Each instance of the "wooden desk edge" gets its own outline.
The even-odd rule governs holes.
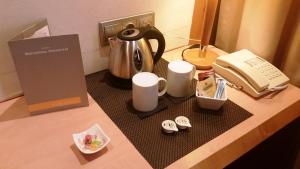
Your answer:
[[[282,111],[269,119],[264,123],[260,125],[256,128],[252,130],[238,139],[232,142],[226,146],[200,162],[193,165],[191,168],[207,168],[205,169],[214,168],[223,168],[240,157],[265,140],[284,127],[299,117],[299,113],[297,112],[300,106],[300,101],[295,103],[290,107]]]

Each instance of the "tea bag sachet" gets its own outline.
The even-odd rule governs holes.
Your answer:
[[[215,95],[217,87],[216,88],[216,83],[214,75],[214,72],[205,72],[203,73],[199,73],[198,76],[199,81],[197,83],[197,90],[200,96],[204,96],[213,98]]]

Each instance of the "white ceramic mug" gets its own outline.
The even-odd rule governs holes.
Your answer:
[[[135,109],[144,112],[153,110],[157,107],[158,103],[158,97],[163,95],[166,93],[167,89],[167,83],[166,79],[159,77],[152,73],[148,72],[142,72],[134,75],[132,79],[132,99],[133,105]],[[159,93],[159,89],[158,85],[159,81],[164,81],[165,83],[164,89],[160,92]]]
[[[195,74],[196,70],[195,66],[185,61],[179,60],[175,60],[177,61],[173,61],[168,64],[168,72],[167,76],[168,86],[167,93],[172,96],[175,97],[184,97],[188,96],[193,92],[192,87],[192,80]]]

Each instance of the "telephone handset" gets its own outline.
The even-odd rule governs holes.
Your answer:
[[[285,75],[278,69],[274,66],[262,58],[245,49],[228,55],[219,56],[214,64],[213,62],[213,68],[217,74],[221,75],[230,82],[241,88],[250,95],[254,97],[258,97],[271,91],[286,89],[289,78]]]

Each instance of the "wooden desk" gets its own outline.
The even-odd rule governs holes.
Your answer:
[[[83,168],[87,169],[104,168],[152,168],[149,164],[91,97],[89,97],[90,106],[34,116],[30,116],[26,110],[24,98],[20,97],[0,104],[0,169],[44,169]],[[227,88],[229,99],[249,111],[253,116],[212,140],[171,164],[168,168],[222,168],[241,156],[261,142],[300,116],[300,90],[291,84],[287,89],[271,97],[269,96],[256,100],[245,94],[229,87]],[[107,148],[94,155],[88,156],[82,155],[73,143],[72,137],[72,133],[79,132],[89,127],[94,123],[98,123],[108,135],[112,139]],[[163,57],[171,60],[180,58],[181,48],[167,53]]]
[[[137,169],[144,168],[152,168],[148,163],[98,105],[89,95],[89,107],[85,107],[27,117],[24,117],[29,114],[26,110],[24,97],[19,98],[0,104],[0,169],[75,169],[82,168],[86,169],[107,168],[133,168]],[[111,139],[111,141],[105,149],[94,155],[86,156],[81,154],[73,142],[72,133],[80,132],[92,126],[94,123],[98,123]],[[6,114],[13,114],[20,119],[15,119],[11,116]]]

